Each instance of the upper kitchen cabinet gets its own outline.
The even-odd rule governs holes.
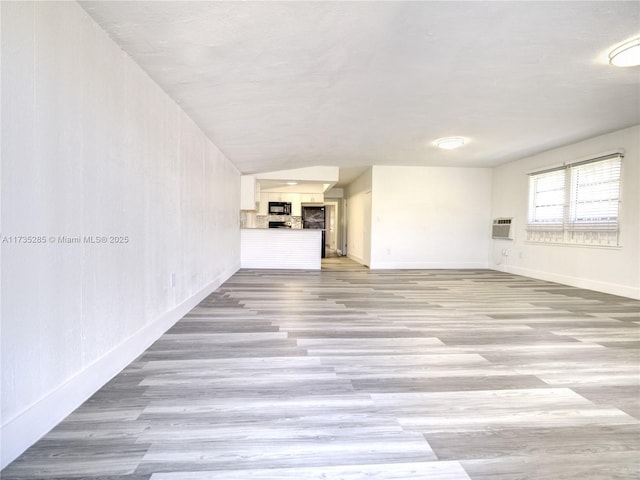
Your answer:
[[[240,177],[241,183],[241,189],[240,209],[243,210],[254,211],[258,210],[258,205],[260,202],[260,184],[254,175],[243,175]]]
[[[324,194],[322,193],[304,193],[300,194],[300,204],[316,203],[320,204],[324,203]]]
[[[288,192],[270,192],[269,195],[269,201],[274,202],[287,202],[292,203],[300,202],[300,194],[296,193]]]
[[[261,215],[267,215],[268,213],[268,203],[270,200],[269,195],[271,195],[267,192],[261,191],[260,195],[258,214]]]

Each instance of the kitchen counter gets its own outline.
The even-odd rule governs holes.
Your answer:
[[[266,228],[241,228],[241,268],[270,269],[292,269],[319,270],[321,266],[321,250],[322,234],[321,230],[308,229]]]

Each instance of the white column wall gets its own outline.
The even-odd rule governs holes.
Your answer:
[[[372,199],[371,268],[379,269],[400,268],[487,268],[487,251],[490,239],[491,169],[486,168],[419,167],[373,166]]]
[[[8,463],[144,350],[181,316],[239,268],[239,172],[186,115],[74,2],[2,2],[2,258],[1,274],[2,466]],[[85,244],[83,236],[128,237],[127,243]],[[45,237],[45,244],[16,243],[16,236]],[[82,238],[80,243],[64,243],[61,236]]]

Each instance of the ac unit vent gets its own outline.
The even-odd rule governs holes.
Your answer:
[[[492,231],[492,239],[501,239],[512,240],[512,218],[497,218],[493,220]]]

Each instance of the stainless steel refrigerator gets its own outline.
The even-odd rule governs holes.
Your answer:
[[[322,230],[321,241],[321,257],[325,258],[325,206],[302,206],[302,213],[303,229],[318,229]]]

